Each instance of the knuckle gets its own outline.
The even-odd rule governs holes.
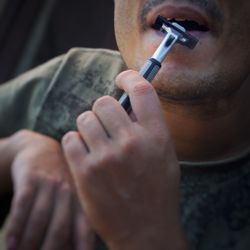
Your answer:
[[[60,190],[63,194],[68,195],[72,195],[73,193],[73,188],[68,182],[64,181],[60,186]]]
[[[37,186],[41,185],[44,182],[45,178],[41,172],[37,171],[38,172],[32,171],[29,174],[29,182],[28,180],[27,185],[31,185],[39,187]]]
[[[69,165],[70,166],[78,167],[75,169],[80,169],[80,165],[81,166],[84,164],[86,157],[83,156],[82,151],[83,150],[82,148],[84,145],[84,138],[83,140],[80,133],[82,132],[73,132],[73,134],[70,134],[68,135],[69,137],[64,138],[62,143],[64,154],[64,155],[68,164],[68,167],[65,165],[63,166],[68,168],[65,169],[69,169]],[[65,173],[68,173],[68,170],[64,170],[63,173],[65,176]],[[80,131],[80,127],[79,130]]]
[[[100,152],[97,158],[96,156],[91,162],[90,160],[82,173],[82,179],[88,182],[91,182],[96,176],[100,176],[100,173],[103,173],[117,162],[118,158],[118,154],[117,154],[114,152],[106,152],[102,153]]]
[[[34,132],[29,131],[31,130],[24,129],[20,129],[22,130],[17,131],[14,135],[19,138],[28,137],[29,136]]]
[[[109,105],[111,105],[114,101],[115,99],[113,97],[109,96],[104,96],[96,100],[93,106],[92,110],[95,112],[97,110],[101,109],[106,106]]]
[[[135,71],[130,69],[125,71],[124,71],[117,75],[115,80],[118,85],[119,83],[125,80],[133,74],[135,73]]]
[[[78,116],[77,121],[78,126],[80,124],[87,123],[92,119],[94,115],[92,111],[87,111]]]
[[[153,92],[154,92],[154,90],[153,86],[149,83],[145,81],[139,81],[141,82],[137,82],[132,88],[131,93],[134,95],[142,95],[149,94]]]
[[[68,142],[75,138],[75,137],[77,133],[78,132],[72,131],[68,132],[62,137],[62,142]]]
[[[21,129],[23,130],[20,130],[16,132],[12,135],[11,136],[10,138],[12,142],[17,144],[18,145],[23,145],[25,141],[26,142],[30,140],[30,139],[34,134],[35,133],[31,131],[26,129]]]
[[[128,155],[132,153],[136,150],[138,143],[138,138],[134,135],[130,135],[128,136],[122,140],[121,145],[121,147],[120,154],[124,155]]]
[[[43,183],[43,185],[49,186],[53,188],[56,188],[60,186],[63,181],[63,178],[61,174],[59,174],[55,176],[55,175],[48,176],[44,178]]]
[[[117,160],[117,153],[113,151],[110,151],[105,153],[101,155],[100,154],[99,160],[100,164],[98,165],[101,167],[106,167],[112,165],[112,163],[116,162]]]
[[[49,174],[45,175],[42,173],[38,173],[34,175],[33,180],[37,185],[39,187],[46,187],[52,189],[53,189],[57,187],[61,184],[63,178],[61,173],[57,172],[56,174],[54,173]]]

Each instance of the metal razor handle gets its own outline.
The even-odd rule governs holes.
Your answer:
[[[160,69],[161,67],[161,63],[156,60],[157,59],[151,58],[150,58],[141,69],[139,72],[140,75],[144,77],[144,78],[150,82],[152,82],[152,81]]]
[[[161,63],[155,59],[154,58],[150,58],[144,65],[139,72],[140,75],[150,82],[152,82],[152,81],[160,69],[161,67]],[[125,93],[120,97],[119,102],[124,109],[129,113],[131,110],[131,106],[129,96]]]

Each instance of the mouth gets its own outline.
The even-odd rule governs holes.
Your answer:
[[[208,17],[205,14],[198,10],[190,7],[183,7],[163,6],[159,6],[153,10],[149,13],[146,19],[146,23],[149,28],[154,29],[155,29],[155,21],[156,19],[159,15],[167,19],[168,21],[177,23],[186,29],[188,32],[193,33],[198,33],[203,34],[212,32]]]
[[[209,28],[207,25],[198,23],[197,21],[191,20],[178,19],[172,18],[167,18],[168,21],[173,23],[177,23],[178,24],[186,29],[186,31],[193,32],[191,31],[205,32],[209,32],[210,29]]]

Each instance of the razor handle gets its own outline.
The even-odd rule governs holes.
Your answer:
[[[140,75],[144,77],[147,81],[152,82],[152,81],[160,69],[161,67],[161,63],[155,59],[154,58],[150,58],[144,65],[139,72]],[[129,113],[131,112],[131,105],[129,97],[126,93],[122,93],[124,94],[120,97],[119,102],[124,109]]]

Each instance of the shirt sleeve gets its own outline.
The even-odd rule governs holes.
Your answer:
[[[48,91],[53,78],[61,64],[63,56],[60,56],[43,65],[40,66],[0,86],[0,138],[8,136],[21,129],[32,129],[41,106],[46,97]]]

